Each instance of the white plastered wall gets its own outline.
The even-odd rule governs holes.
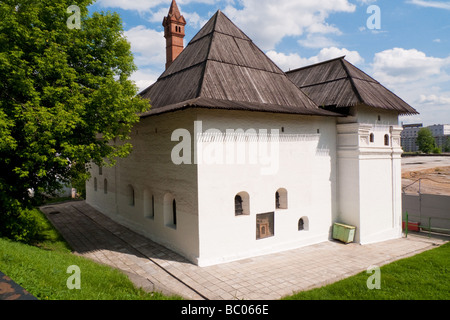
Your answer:
[[[179,128],[192,132],[195,117],[193,109],[179,112],[171,113],[145,118],[132,129],[132,140],[133,150],[129,157],[118,160],[117,166],[110,168],[103,168],[101,177],[98,173],[98,167],[94,165],[92,171],[92,177],[87,183],[87,203],[113,219],[139,232],[149,238],[183,255],[195,264],[199,255],[197,201],[197,167],[193,165],[178,166],[173,163],[171,157],[172,149],[179,141],[172,141],[172,133]],[[172,199],[176,199],[177,222],[176,226],[168,222],[171,213],[164,212],[172,209]],[[130,205],[130,197],[127,187],[133,185],[135,200],[134,206]],[[105,195],[101,186],[104,178],[108,179],[108,193]],[[93,178],[97,178],[98,190],[93,189]],[[152,195],[154,200],[154,217],[152,213]]]
[[[206,133],[197,156],[202,157],[198,166],[200,253],[199,264],[203,266],[300,247],[328,240],[336,207],[336,166],[335,159],[336,129],[335,118],[314,117],[246,112],[237,112],[201,111],[197,118],[202,124],[202,132],[211,133],[210,128],[225,133],[227,129],[241,129],[245,132],[275,129],[279,129],[279,154],[276,155],[277,165],[260,162],[252,165],[247,153],[245,164],[231,161],[227,164],[225,156],[223,164],[214,163],[213,158],[208,162],[207,156],[222,147],[226,151],[225,142],[230,140],[213,139]],[[256,215],[274,211],[274,236],[256,240]],[[235,216],[234,197],[241,192],[248,192],[250,200],[250,215]],[[288,209],[275,209],[275,193],[280,188],[287,189]],[[245,135],[238,135],[237,140],[243,142],[248,150],[251,146],[251,139],[247,141]],[[298,231],[299,218],[304,218],[306,230]],[[275,171],[262,173],[272,165]]]
[[[398,115],[393,112],[372,109],[361,105],[356,110],[353,123],[341,123],[337,124],[338,140],[338,159],[339,209],[338,222],[356,226],[355,241],[364,244],[401,237],[401,158],[400,135],[401,129],[398,125]],[[389,144],[385,146],[385,136]]]

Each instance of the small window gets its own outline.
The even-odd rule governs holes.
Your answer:
[[[243,213],[243,207],[242,205],[243,201],[241,196],[237,195],[235,198],[235,215],[242,215]]]
[[[94,178],[94,191],[97,191],[98,187],[97,178]]]
[[[389,136],[387,133],[384,137],[384,142],[385,146],[389,146],[390,145],[389,140]]]
[[[241,192],[235,196],[234,200],[235,216],[248,215],[250,214],[249,199],[249,194],[245,192]]]
[[[374,143],[374,135],[372,132],[370,135],[370,142],[373,143]]]
[[[283,188],[281,188],[277,190],[275,194],[275,208],[278,209],[286,209],[288,208],[287,195],[287,190]]]
[[[175,198],[175,196],[169,193],[167,193],[164,197],[164,222],[165,226],[169,227],[173,229],[177,229],[177,223],[178,217],[177,204]]]
[[[102,175],[102,168],[103,170],[102,166],[99,166],[99,175]]]
[[[298,231],[305,231],[309,230],[309,221],[307,217],[301,217],[298,222]]]
[[[104,194],[107,194],[108,192],[108,183],[107,179],[104,179]]]
[[[173,219],[173,223],[176,227],[177,221],[177,215],[176,204],[176,200],[174,199],[172,203],[172,211]]]
[[[276,193],[276,208],[279,209],[280,207],[280,196],[278,190]]]
[[[154,217],[155,213],[155,204],[154,197],[152,194],[151,205],[151,216]]]
[[[298,231],[300,231],[304,230],[304,220],[301,218],[298,223]]]
[[[144,197],[143,198],[143,205],[144,215],[146,218],[153,219],[154,217],[154,197],[149,190],[145,189],[143,193]]]
[[[128,185],[127,188],[127,192],[128,204],[131,206],[135,206],[135,191],[133,187],[134,186]]]

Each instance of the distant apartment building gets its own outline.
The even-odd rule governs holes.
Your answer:
[[[403,125],[403,131],[401,135],[401,144],[404,152],[415,152],[419,151],[416,141],[418,134],[419,130],[423,128],[423,124],[409,124],[407,125]],[[430,129],[436,141],[436,145],[444,151],[444,147],[450,137],[450,125],[448,124],[442,125],[432,125],[425,128]]]
[[[418,131],[423,128],[423,124],[410,124],[406,125],[403,125],[403,130],[401,134],[401,145],[403,149],[404,152],[415,152],[419,151],[416,141],[418,135]]]

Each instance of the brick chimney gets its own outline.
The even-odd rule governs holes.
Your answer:
[[[169,12],[167,17],[164,17],[163,23],[164,29],[164,36],[166,39],[166,70],[183,50],[184,46],[185,28],[186,22],[183,16],[181,15],[175,0],[172,0]]]

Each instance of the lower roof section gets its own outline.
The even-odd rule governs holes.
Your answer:
[[[299,108],[294,106],[283,106],[271,104],[255,103],[234,101],[213,99],[209,98],[200,97],[192,99],[158,108],[155,108],[141,114],[140,117],[143,118],[164,113],[171,112],[193,108],[213,109],[245,111],[262,112],[285,114],[291,114],[315,116],[342,117],[343,115],[333,112],[325,110],[320,108],[312,109]]]

